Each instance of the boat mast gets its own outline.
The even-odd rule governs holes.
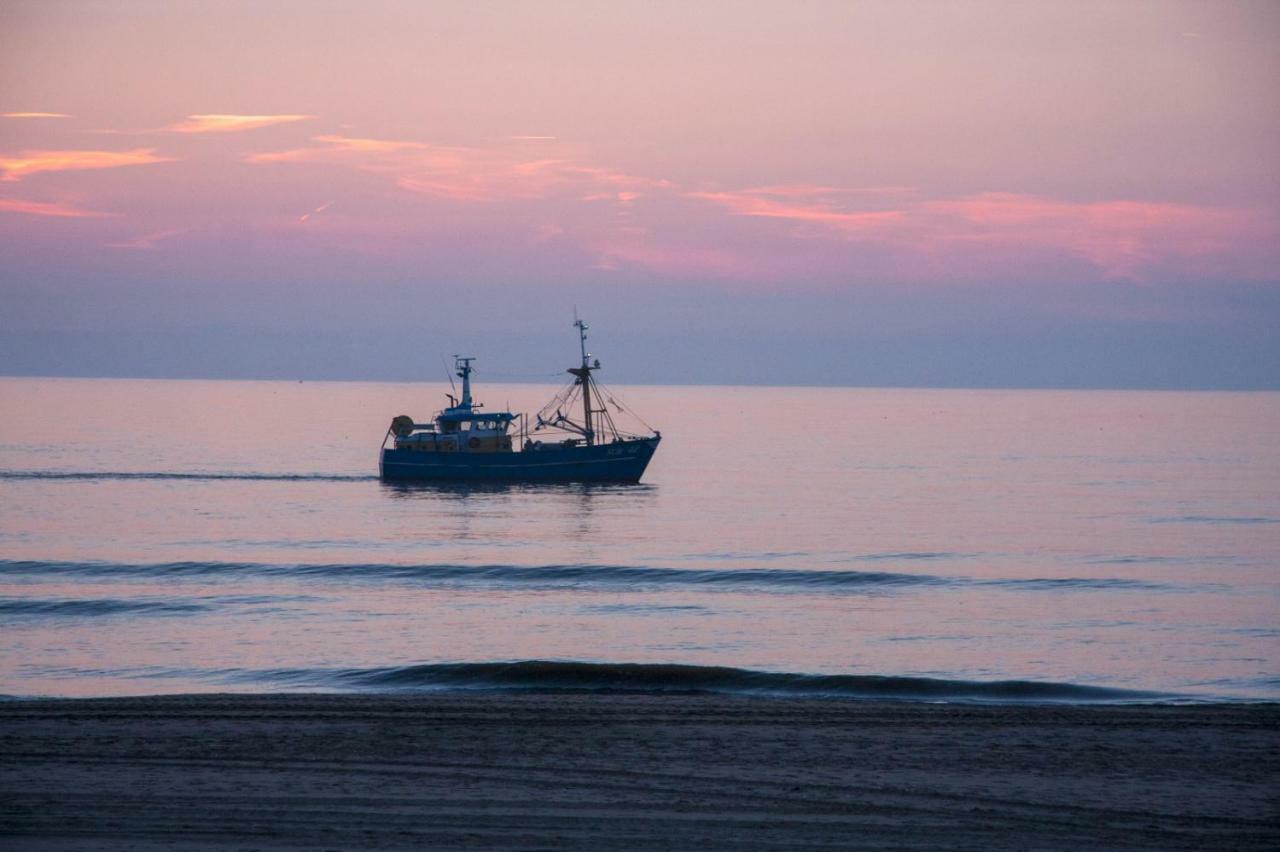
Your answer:
[[[472,400],[470,388],[470,375],[472,370],[471,363],[476,358],[472,357],[462,357],[455,355],[455,368],[457,371],[457,376],[463,380],[462,399],[457,407],[469,409],[472,408]]]
[[[586,333],[588,326],[577,316],[575,311],[575,320],[573,324],[580,332],[581,368],[569,368],[568,372],[578,377],[583,389],[584,421],[584,433],[588,446],[593,446],[595,442],[592,418],[591,395],[591,383],[590,374],[593,369],[589,362],[589,353],[585,350]]]

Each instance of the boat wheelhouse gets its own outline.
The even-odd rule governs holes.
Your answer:
[[[581,364],[567,370],[575,379],[538,413],[531,428],[527,415],[486,411],[471,396],[472,357],[455,356],[455,373],[462,381],[462,395],[448,394],[450,404],[427,423],[419,423],[406,414],[394,418],[383,441],[380,457],[380,477],[389,480],[508,482],[638,482],[661,439],[660,433],[646,426],[593,377],[601,364],[586,351],[587,324],[576,318],[574,325],[579,331]],[[617,420],[628,413],[649,432],[638,434],[620,429]]]

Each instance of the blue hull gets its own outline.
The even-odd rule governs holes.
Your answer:
[[[383,448],[380,459],[380,473],[383,480],[404,481],[490,482],[589,482],[638,483],[661,438],[655,437],[587,447],[545,447],[541,449],[502,453],[442,453]]]

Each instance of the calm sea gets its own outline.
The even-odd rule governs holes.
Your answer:
[[[368,383],[0,379],[0,694],[73,696],[232,691],[524,688],[688,689],[963,700],[1105,700],[1177,696],[1280,700],[1280,394],[646,387],[619,388],[621,397],[665,436],[641,486],[406,487],[377,479],[377,447],[392,416],[405,412],[425,420],[444,400],[442,386]],[[477,396],[491,407],[535,412],[556,388],[484,383]]]

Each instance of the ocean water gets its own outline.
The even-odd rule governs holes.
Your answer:
[[[620,396],[665,436],[639,486],[430,487],[383,484],[376,476],[377,446],[393,414],[427,417],[443,403],[443,386],[428,384],[0,379],[0,694],[86,696],[227,691],[389,691],[455,689],[640,689],[981,701],[1280,700],[1280,394],[688,387],[619,387]],[[556,387],[486,384],[481,371],[476,396],[493,407],[535,412]]]

